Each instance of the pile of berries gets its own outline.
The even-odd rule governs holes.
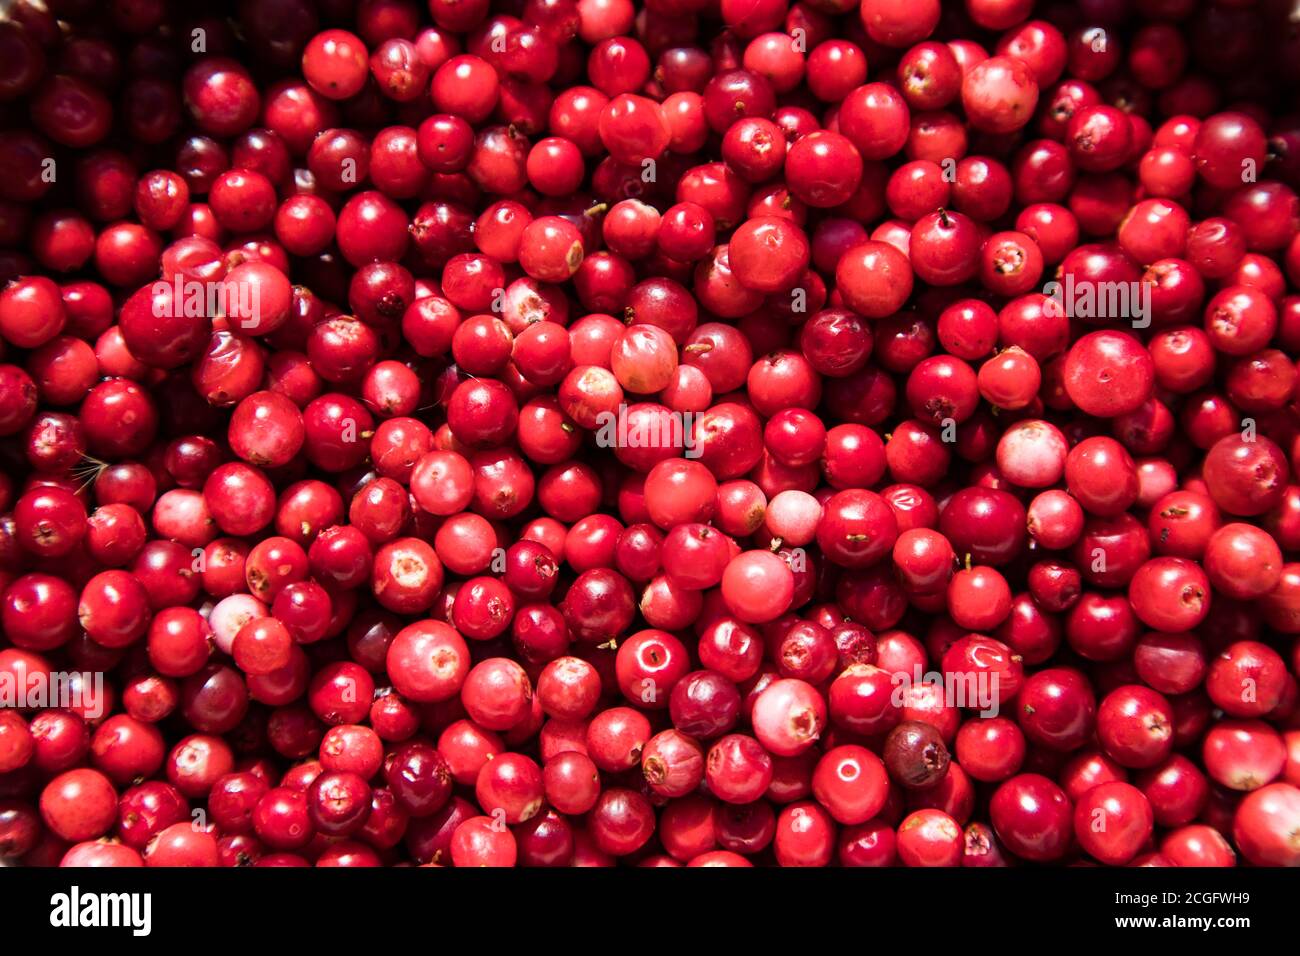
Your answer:
[[[745,0],[14,0],[0,29],[0,859],[32,866],[703,866],[1300,865],[1300,99],[1300,29],[1287,0]]]

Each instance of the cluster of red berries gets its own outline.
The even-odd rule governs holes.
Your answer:
[[[166,0],[15,0],[0,26],[0,856],[29,865],[999,866],[1019,862],[1162,866],[1300,863],[1300,198],[1300,29],[1278,0],[644,0],[238,0],[233,16]]]

